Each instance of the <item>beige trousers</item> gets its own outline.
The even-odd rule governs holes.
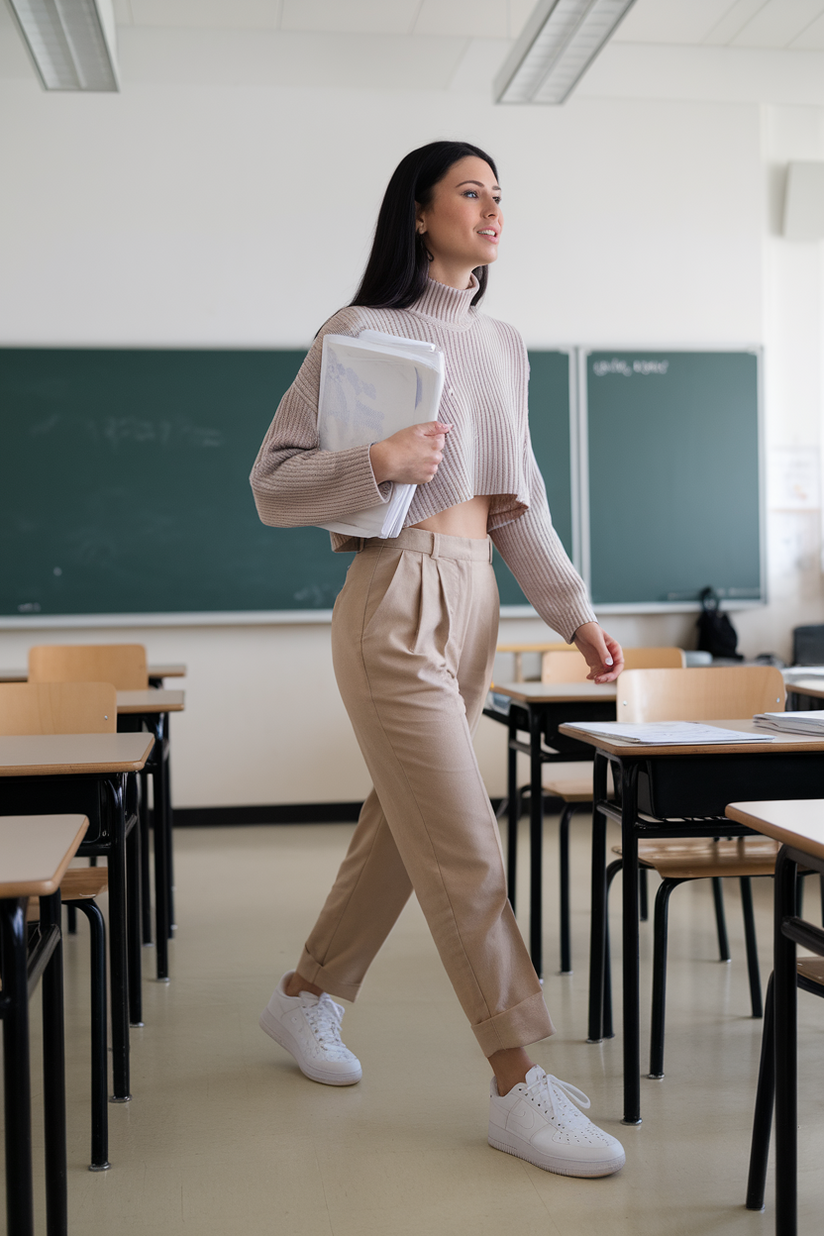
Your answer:
[[[484,1054],[526,1045],[554,1033],[541,988],[509,904],[498,827],[480,774],[472,741],[488,687],[497,637],[498,599],[489,541],[449,537],[409,528],[394,540],[369,540],[353,562],[336,603],[332,627],[333,658],[338,684],[373,782],[346,857],[297,967],[303,977],[335,995],[354,1000],[369,966],[414,889],[443,962]]]

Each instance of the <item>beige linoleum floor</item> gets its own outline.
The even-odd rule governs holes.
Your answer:
[[[153,952],[144,950],[145,1028],[133,1032],[133,1102],[110,1108],[111,1172],[88,1173],[87,946],[84,928],[65,945],[69,1078],[69,1231],[91,1236],[149,1233],[235,1236],[539,1236],[677,1236],[703,1233],[750,1236],[773,1231],[772,1187],[764,1215],[743,1209],[752,1101],[761,1027],[750,1019],[738,898],[733,887],[726,898],[735,962],[717,963],[709,886],[702,882],[677,890],[672,901],[666,1080],[642,1082],[643,1125],[621,1127],[620,1037],[599,1046],[586,1045],[588,825],[573,830],[574,976],[557,976],[556,924],[551,893],[548,897],[546,997],[560,1032],[533,1050],[540,1064],[590,1093],[594,1118],[625,1142],[628,1164],[617,1177],[587,1182],[552,1176],[486,1146],[488,1071],[445,978],[417,905],[409,905],[371,972],[359,1002],[347,1009],[343,1037],[362,1059],[365,1079],[356,1087],[335,1090],[305,1080],[289,1057],[257,1028],[258,1014],[281,972],[291,966],[348,841],[349,825],[179,830],[176,837],[177,920],[170,985],[152,982]],[[800,1231],[811,1236],[822,1228],[824,1128],[822,1069],[824,1002],[801,994]],[[762,962],[766,976],[770,947],[770,886],[762,880],[756,890]],[[554,890],[557,820],[547,821],[547,890]],[[642,939],[642,990],[648,991],[650,931]],[[37,1231],[45,1231],[40,1200]],[[35,1108],[41,1094],[35,1068]]]

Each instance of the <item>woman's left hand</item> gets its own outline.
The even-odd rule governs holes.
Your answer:
[[[615,680],[623,670],[624,662],[621,646],[604,631],[597,622],[590,622],[581,625],[574,633],[573,642],[584,657],[590,669],[588,679],[600,683],[607,683]]]

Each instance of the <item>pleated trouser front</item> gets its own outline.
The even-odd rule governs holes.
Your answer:
[[[488,687],[497,638],[498,598],[489,542],[407,529],[396,540],[369,540],[353,562],[335,608],[332,629],[333,658],[338,684],[373,782],[346,857],[297,967],[303,977],[335,995],[354,1000],[369,966],[414,889],[444,965],[484,1054],[526,1045],[554,1033],[541,988],[509,904],[498,826],[479,771],[472,740]]]

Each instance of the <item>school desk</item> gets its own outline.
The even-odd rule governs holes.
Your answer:
[[[136,819],[136,814],[126,808],[127,777],[142,770],[155,740],[148,732],[60,735],[0,736],[0,810],[5,814],[36,814],[60,812],[80,812],[89,818],[89,827],[77,854],[106,856],[109,876],[109,938],[114,1100],[125,1101],[129,1098],[129,1030],[127,926],[127,823]]]
[[[799,864],[824,874],[824,799],[804,801],[749,801],[730,804],[726,811],[728,818],[777,840],[782,846],[776,862],[774,900],[774,961],[773,998],[774,1003],[775,1105],[776,1236],[797,1236],[797,986],[796,945],[800,944],[819,956],[824,956],[824,930],[797,916],[796,881]]]
[[[65,1236],[67,1227],[66,1110],[62,962],[59,883],[85,835],[89,820],[83,815],[0,816],[0,954],[2,969],[3,1062],[5,1126],[6,1206],[8,1236],[34,1236],[28,996],[42,977],[43,1088],[47,1229],[49,1236]],[[27,899],[33,896],[40,897],[40,922],[30,947],[26,921]]]
[[[493,684],[483,715],[508,726],[507,817],[507,871],[509,899],[514,911],[516,898],[517,829],[520,806],[517,779],[517,753],[525,753],[530,757],[530,954],[538,976],[542,975],[542,876],[543,818],[542,768],[545,763],[591,760],[591,749],[561,733],[560,726],[567,721],[604,721],[615,720],[616,683],[599,684],[586,681],[568,684],[528,682]],[[528,732],[529,740],[526,744],[518,739],[518,732]]]
[[[621,825],[623,900],[623,994],[624,1124],[640,1124],[639,930],[638,913],[638,842],[641,837],[671,837],[749,834],[753,829],[729,823],[724,814],[727,804],[745,797],[786,798],[788,794],[800,799],[819,797],[824,789],[824,738],[776,733],[772,736],[749,720],[713,720],[714,726],[763,737],[764,741],[658,747],[590,733],[573,723],[560,726],[563,734],[590,745],[595,751],[592,854],[592,905],[588,1041],[602,1040],[606,909],[606,819],[612,819]],[[607,763],[611,763],[620,806],[607,800]]]
[[[185,664],[179,663],[157,663],[148,665],[147,670],[150,686],[161,687],[165,678],[180,677],[186,677],[187,668]],[[26,682],[28,678],[28,669],[0,669],[0,682]]]

